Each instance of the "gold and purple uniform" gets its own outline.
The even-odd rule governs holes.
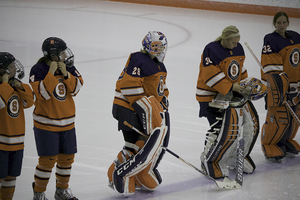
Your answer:
[[[232,88],[233,83],[238,82],[248,77],[247,72],[243,65],[245,58],[244,51],[240,43],[238,43],[237,47],[232,49],[227,49],[222,46],[219,41],[215,41],[208,44],[205,48],[201,57],[200,70],[197,83],[196,99],[200,102],[209,102],[219,93],[226,95]]]
[[[264,73],[272,73],[274,72],[279,73],[284,72],[288,75],[290,83],[290,87],[300,88],[300,68],[299,64],[300,56],[300,36],[297,32],[291,31],[286,31],[287,38],[282,37],[281,35],[275,32],[266,35],[264,39],[264,43],[261,56],[261,63],[263,67],[263,71],[261,75],[262,80],[266,83],[267,81],[265,77]]]
[[[160,62],[156,62],[151,58],[149,54],[141,52],[137,52],[131,54],[128,59],[127,63],[116,84],[115,96],[113,104],[119,105],[134,111],[132,104],[144,96],[153,96],[160,102],[164,96],[168,97],[169,92],[166,83],[167,72],[164,64]]]
[[[33,104],[33,94],[31,89],[28,84],[21,83],[25,91],[19,89],[15,89],[11,87],[8,83],[4,82],[0,84],[0,150],[7,151],[16,151],[24,149],[25,129],[25,125],[24,108],[30,108]]]
[[[74,128],[75,116],[75,105],[73,97],[77,95],[83,84],[83,80],[80,74],[74,66],[70,67],[67,67],[68,75],[68,79],[65,79],[62,73],[58,70],[56,71],[54,75],[49,72],[49,66],[44,63],[38,63],[31,68],[30,75],[30,83],[33,89],[35,100],[34,104],[35,108],[33,114],[34,126],[39,129],[46,130],[54,132],[58,132],[70,130]]]
[[[264,37],[264,42],[261,57],[261,63],[263,67],[261,74],[262,81],[268,86],[269,90],[274,90],[277,88],[270,88],[270,84],[267,84],[267,77],[272,74],[279,74],[283,72],[287,73],[289,84],[289,88],[292,88],[300,90],[300,36],[297,32],[287,30],[285,34],[286,38],[275,32],[268,34]],[[261,136],[262,150],[267,158],[278,158],[280,159],[285,156],[288,151],[295,154],[300,151],[300,145],[294,139],[298,130],[299,126],[293,119],[284,105],[273,106],[269,104],[272,97],[268,95],[268,112],[266,117],[266,121],[262,128],[262,138]],[[300,116],[300,104],[298,104],[291,107],[298,116]],[[281,81],[277,84],[282,85]],[[280,89],[279,92],[283,92]],[[285,96],[285,90],[283,95]]]

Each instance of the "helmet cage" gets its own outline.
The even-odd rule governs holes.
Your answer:
[[[68,67],[72,67],[74,64],[74,55],[70,49],[68,48],[67,47],[64,51],[60,52],[59,56],[58,56],[61,62],[62,60],[66,65]]]
[[[11,70],[15,70],[14,74],[13,72],[15,78],[19,79],[19,80],[23,78],[24,78],[25,74],[24,71],[24,67],[17,59],[9,65],[7,69],[7,73],[10,74]]]
[[[142,42],[143,47],[147,52],[155,57],[161,62],[163,62],[165,56],[167,51],[168,43],[167,45],[167,40],[164,34],[160,32],[154,31],[149,31],[147,35],[144,38]]]
[[[15,58],[12,54],[5,52],[1,52],[0,55],[0,75],[2,76],[6,73],[11,75],[19,79],[22,79],[24,76],[25,75],[24,70],[24,66],[16,59]]]

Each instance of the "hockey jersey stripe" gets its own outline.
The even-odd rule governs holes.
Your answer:
[[[16,144],[19,145],[20,143],[24,143],[25,136],[23,133],[22,135],[16,136],[7,137],[2,135],[0,135],[0,143],[8,145]]]
[[[205,90],[197,89],[196,94],[201,96],[203,95],[207,96],[205,95],[214,95],[217,93],[215,92],[207,91]]]
[[[266,73],[274,71],[283,71],[283,66],[281,65],[271,65],[264,67],[263,71],[265,72],[263,73]]]
[[[34,120],[40,123],[45,124],[59,126],[63,126],[71,124],[75,122],[75,116],[72,117],[67,119],[60,119],[54,120],[56,119],[50,119],[40,116],[33,114],[33,120]]]
[[[144,93],[144,89],[140,87],[141,88],[131,89],[121,89],[122,94],[126,96],[127,95],[140,95]]]
[[[128,101],[127,100],[122,93],[116,91],[115,93],[115,97],[126,101],[127,103]]]
[[[4,100],[3,100],[1,96],[0,97],[0,109],[4,108],[6,104]]]
[[[76,78],[76,83],[75,90],[71,93],[73,96],[77,95],[77,94],[80,90],[82,86],[82,83],[78,80],[80,79]]]
[[[44,100],[49,100],[50,98],[50,96],[47,91],[43,83],[43,79],[41,82],[40,80],[40,92],[43,97],[44,98],[46,99]]]
[[[219,74],[208,81],[207,82],[206,84],[210,87],[214,87],[212,86],[214,85],[220,81],[221,80],[225,78],[225,74],[223,73],[221,73]]]

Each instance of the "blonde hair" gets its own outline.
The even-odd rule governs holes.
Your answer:
[[[222,31],[222,35],[218,37],[215,41],[220,41],[228,39],[235,37],[236,37],[240,36],[239,31],[235,26],[231,25],[229,26],[228,26]]]

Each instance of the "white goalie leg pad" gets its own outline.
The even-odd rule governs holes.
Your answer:
[[[168,126],[165,125],[164,120],[163,120],[162,126],[155,128],[148,139],[143,147],[137,154],[133,156],[125,162],[121,164],[114,170],[113,175],[114,189],[119,193],[126,195],[127,190],[126,189],[126,182],[127,178],[132,178],[145,170],[150,164],[150,167],[155,164],[161,153],[164,140],[168,130]],[[164,113],[162,116],[164,117]]]
[[[244,163],[244,169],[243,169],[245,173],[253,173],[256,167],[253,161],[249,156],[256,141],[257,137],[259,133],[259,121],[257,113],[253,105],[249,100],[243,107],[242,109],[243,115],[243,123],[242,127],[244,143],[244,158],[245,156]],[[236,153],[231,155],[227,162],[230,167],[235,168],[236,164],[237,157]]]
[[[236,155],[237,145],[238,140],[237,139],[239,134],[242,130],[243,116],[242,108],[236,108],[228,107],[225,111],[223,122],[217,137],[213,143],[206,154],[206,150],[202,155],[201,161],[203,166],[204,166],[206,171],[211,177],[215,178],[219,178],[230,175],[229,174],[227,163],[228,160],[232,154]],[[212,143],[212,141],[207,140],[207,144]]]

